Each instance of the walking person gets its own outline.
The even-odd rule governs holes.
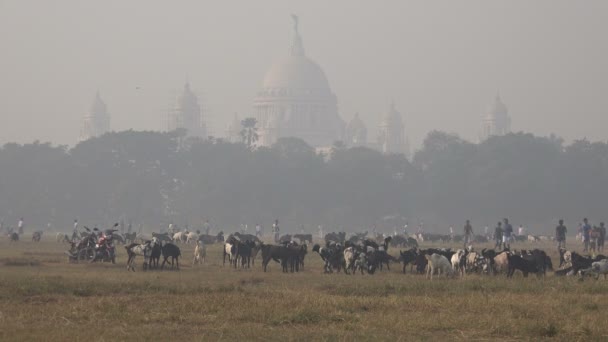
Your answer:
[[[592,229],[588,222],[588,218],[584,218],[583,221],[582,231],[583,235],[584,247],[584,252],[588,252],[590,250],[589,249],[591,230]]]
[[[496,226],[494,234],[495,246],[494,248],[500,250],[502,247],[503,232],[502,223],[499,221]]]
[[[21,218],[20,219],[18,222],[18,233],[19,235],[23,235],[24,231],[24,220],[25,219]]]
[[[465,250],[468,244],[472,241],[473,231],[471,224],[470,225],[470,220],[467,220],[465,225],[464,228],[464,246]]]
[[[559,224],[556,228],[555,233],[555,237],[557,241],[557,247],[558,251],[562,248],[566,249],[566,237],[567,229],[564,223],[563,219],[559,219]]]
[[[273,230],[275,243],[279,243],[280,237],[280,232],[279,223],[278,219],[276,219],[272,226]]]
[[[513,228],[508,219],[506,218],[502,221],[504,221],[503,236],[503,248],[506,249],[510,249],[510,243],[512,236],[513,232]]]
[[[256,224],[255,231],[256,237],[261,238],[262,234],[261,233],[261,226],[260,224]]]
[[[600,224],[599,231],[599,235],[597,240],[597,244],[598,252],[603,252],[604,245],[606,234],[606,228],[604,222],[601,222]]]

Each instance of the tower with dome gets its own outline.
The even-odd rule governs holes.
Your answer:
[[[507,134],[511,132],[511,119],[508,112],[508,107],[503,103],[499,94],[497,94],[494,103],[489,108],[482,120],[482,124],[480,138],[482,141],[492,136],[499,136]]]
[[[168,130],[171,131],[178,129],[185,129],[187,136],[192,136],[206,138],[207,136],[207,131],[205,123],[203,119],[203,112],[197,95],[192,90],[189,83],[186,81],[182,94],[177,97],[175,107],[169,112],[167,126]]]
[[[105,103],[101,97],[99,91],[97,91],[95,98],[89,112],[83,117],[83,123],[80,134],[79,141],[84,141],[94,137],[100,136],[110,131],[110,116]]]
[[[293,37],[287,55],[270,67],[264,78],[261,90],[256,95],[253,105],[253,112],[258,124],[258,145],[269,146],[276,142],[280,137],[296,137],[304,140],[313,147],[324,147],[331,146],[335,141],[343,139],[345,124],[338,114],[337,99],[330,87],[327,77],[319,65],[306,56],[302,39],[299,32],[298,17],[292,14],[294,22]]]
[[[377,144],[380,151],[387,154],[403,154],[407,157],[409,154],[409,145],[408,140],[405,135],[405,131],[402,117],[395,107],[394,102],[391,102],[389,109],[382,116],[378,127]]]

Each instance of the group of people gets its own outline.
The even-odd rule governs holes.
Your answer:
[[[16,231],[13,227],[7,226],[5,227],[4,221],[0,219],[0,232],[6,232],[8,236],[9,235]],[[17,232],[15,232],[19,235],[23,235],[25,227],[25,223],[23,218],[20,218],[17,224]]]
[[[599,252],[603,251],[606,234],[606,228],[604,222],[600,222],[600,226],[591,226],[587,218],[584,218],[583,223],[579,225],[579,229],[578,233],[582,236],[582,240],[584,245],[584,251],[586,252],[595,251]]]

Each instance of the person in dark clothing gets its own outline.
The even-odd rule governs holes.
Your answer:
[[[606,230],[604,222],[601,222],[600,224],[599,231],[599,235],[597,240],[597,244],[598,252],[603,252],[604,245],[606,234]]]
[[[589,247],[591,235],[591,231],[592,229],[588,222],[588,218],[584,218],[583,223],[582,229],[584,244],[584,252],[588,252],[589,251]]]
[[[508,219],[506,218],[502,221],[504,221],[503,238],[503,247],[506,249],[510,249],[510,241],[512,237],[513,231],[512,225],[510,224]]]
[[[468,244],[472,241],[473,234],[473,230],[469,220],[467,220],[465,225],[464,228],[464,248],[466,248]]]
[[[501,222],[498,222],[494,232],[495,248],[499,249],[499,251],[502,247],[503,230]]]
[[[559,224],[556,228],[555,233],[555,238],[557,242],[557,246],[558,250],[561,248],[566,248],[566,237],[567,229],[562,219],[559,219]]]

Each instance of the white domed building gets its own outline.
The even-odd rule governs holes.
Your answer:
[[[99,92],[97,92],[90,110],[83,118],[83,125],[80,134],[79,141],[84,141],[94,137],[100,136],[110,131],[110,117],[105,102],[101,98]]]
[[[482,124],[480,138],[482,141],[492,136],[499,136],[507,134],[511,132],[511,120],[506,105],[502,101],[498,93],[495,98],[494,104],[490,106],[486,114],[482,120]]]
[[[301,37],[298,31],[298,18],[293,15],[294,23],[293,40],[286,57],[271,66],[264,78],[262,88],[255,97],[253,107],[254,115],[258,122],[258,145],[269,146],[276,142],[280,137],[296,137],[304,140],[313,147],[322,147],[331,146],[334,142],[343,138],[344,122],[338,114],[336,97],[331,90],[327,77],[319,65],[306,56]]]

